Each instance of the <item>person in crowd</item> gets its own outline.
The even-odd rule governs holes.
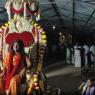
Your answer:
[[[74,47],[72,45],[71,50],[71,54],[70,52],[71,56],[71,63],[74,64]]]
[[[70,64],[70,47],[67,47],[66,50],[66,63],[69,64]]]
[[[85,66],[87,66],[87,62],[88,64],[87,60],[88,62],[87,55],[89,48],[87,44],[84,44],[83,46],[84,50],[84,54],[85,60]]]
[[[26,80],[24,80],[25,78],[25,74],[26,70],[30,68],[31,67],[31,63],[28,57],[24,51],[24,42],[20,41],[22,40],[17,39],[17,41],[16,39],[10,47],[7,55],[4,60],[3,65],[3,70],[1,74],[0,75],[0,86],[3,86],[1,87],[0,88],[5,87],[2,91],[3,91],[2,95],[4,94],[4,90],[6,94],[7,95],[21,95],[20,93],[21,87],[20,89],[20,84]],[[4,86],[4,81],[5,81],[5,85]],[[4,78],[5,76],[5,80],[2,80],[4,79]]]
[[[93,45],[91,45],[90,48],[90,52],[92,52],[91,57],[92,64],[94,65],[95,61],[95,46]]]
[[[75,67],[81,67],[81,61],[80,48],[81,48],[77,43],[74,47],[74,59]]]
[[[92,57],[90,56],[94,56],[92,52],[91,50],[90,52],[90,48],[87,53],[87,65],[90,69],[93,63],[93,60],[91,59]]]
[[[87,82],[84,82],[80,85],[79,90],[81,90],[81,95],[95,95],[95,91],[94,78],[89,78],[88,77]]]
[[[85,65],[85,51],[82,45],[80,50],[81,60],[81,67],[84,67]]]

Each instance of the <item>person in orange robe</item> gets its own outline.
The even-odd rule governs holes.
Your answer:
[[[24,43],[20,40],[15,40],[11,46],[9,51],[3,63],[3,71],[0,75],[0,78],[1,80],[5,73],[5,89],[6,95],[20,95],[20,91],[21,93],[20,88],[21,90],[20,85],[24,78],[25,77],[25,73],[26,69],[30,68],[31,67],[31,63],[27,55],[25,54],[24,49]]]

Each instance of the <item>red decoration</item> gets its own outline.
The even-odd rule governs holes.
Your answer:
[[[38,11],[39,7],[39,5],[37,3],[36,6],[35,10],[31,10],[31,8],[32,2],[31,4],[30,2],[26,4],[28,14],[29,13],[30,14],[34,14]],[[15,13],[19,14],[24,12],[24,2],[20,3],[22,4],[21,8],[17,9],[16,10],[13,6],[13,4],[11,5],[10,10],[14,13]]]
[[[7,89],[9,89],[10,82],[13,76],[15,76],[16,73],[20,66],[19,67],[21,60],[21,55],[19,54],[17,55],[16,64],[13,68],[12,63],[12,61],[13,57],[11,53],[9,52],[7,56],[8,57],[8,61],[7,59],[6,63],[8,66],[7,71],[6,69],[6,74],[5,87]],[[12,71],[11,72],[11,70],[12,70]]]
[[[27,12],[30,14],[34,14],[38,11],[39,7],[38,4],[35,9],[36,10],[31,10],[31,8],[30,8],[32,3],[29,4],[28,2],[26,5],[27,8]]]
[[[6,36],[6,44],[7,42],[10,46],[13,42],[13,41],[18,39],[23,41],[23,42],[26,48],[27,47],[32,43],[35,41],[34,40],[32,33],[28,32],[17,33],[15,32],[13,33],[11,33]]]
[[[20,9],[16,10],[13,6],[12,4],[11,6],[11,11],[14,13],[20,14],[21,13],[24,11],[24,3],[22,3],[22,7]]]
[[[36,81],[33,85],[33,88],[36,89],[36,87],[39,87],[39,83],[37,82]]]

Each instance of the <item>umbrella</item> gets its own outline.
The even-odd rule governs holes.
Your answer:
[[[16,33],[15,31],[14,33],[10,33],[6,36],[6,40],[5,38],[7,44],[11,45],[14,41],[18,39],[23,41],[25,47],[27,47],[34,42],[34,39],[32,33],[28,32]]]

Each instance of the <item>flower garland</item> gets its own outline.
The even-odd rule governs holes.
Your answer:
[[[6,7],[9,17],[11,18],[10,15],[11,17],[11,12],[18,14],[20,14],[24,12],[24,16],[26,13],[25,13],[27,10],[28,14],[32,15],[30,14],[34,15],[37,11],[38,13],[39,7],[39,3],[36,1],[29,2],[21,0],[22,1],[9,1],[7,2],[5,7]],[[25,4],[26,2],[26,6]],[[25,12],[25,10],[26,10],[26,11]]]
[[[7,10],[9,22],[11,19],[11,10],[10,12],[11,1],[7,1],[6,5],[5,6],[5,7]]]
[[[47,42],[46,34],[45,31],[43,31],[42,27],[33,20],[29,23],[31,23],[32,26],[33,24],[33,28],[34,26],[39,33],[39,35],[37,33],[35,34],[39,36],[39,37],[37,41],[39,41],[39,45],[40,43],[38,50],[35,52],[38,53],[37,63],[38,65],[37,70],[40,71],[41,71],[43,62],[44,54]],[[6,23],[5,24],[5,25],[0,28],[3,30],[3,31],[7,29],[9,26],[11,22],[12,21],[14,21],[16,19],[14,18],[10,21]],[[4,34],[6,34],[10,31],[6,31],[8,32]],[[33,35],[34,37],[36,36],[34,35]],[[5,39],[5,38],[4,37],[4,39]]]
[[[20,5],[21,5],[19,9],[16,9],[18,5],[18,4],[17,2],[17,5],[14,1],[12,5],[11,3],[11,8],[10,6],[11,10],[10,8],[11,12],[16,13],[18,14],[23,13],[24,9],[24,2],[20,3],[19,4]]]
[[[3,63],[4,55],[4,31],[2,30],[0,30],[0,59]]]
[[[0,32],[0,60],[2,60],[2,34]]]
[[[27,93],[29,95],[32,93],[32,89],[39,90],[40,88],[39,79],[39,75],[35,73],[34,73],[30,79],[29,83],[29,87]]]
[[[39,43],[41,44],[38,49],[37,52],[38,54],[39,52],[38,56],[39,54],[37,62],[38,66],[37,67],[37,71],[41,71],[42,69],[43,62],[44,54],[47,42],[46,34],[44,30],[43,32],[43,30],[40,25],[39,26],[36,22],[35,24],[35,21],[32,20],[32,24],[35,28],[36,26],[36,29],[40,30],[39,29],[42,31],[39,31],[40,36],[39,34],[39,39],[37,39],[41,41]]]
[[[39,7],[37,3],[35,6],[36,8],[32,10],[31,9],[31,5],[34,3],[27,3],[26,6],[27,8],[27,12],[30,14],[36,14],[34,13],[38,12]]]

